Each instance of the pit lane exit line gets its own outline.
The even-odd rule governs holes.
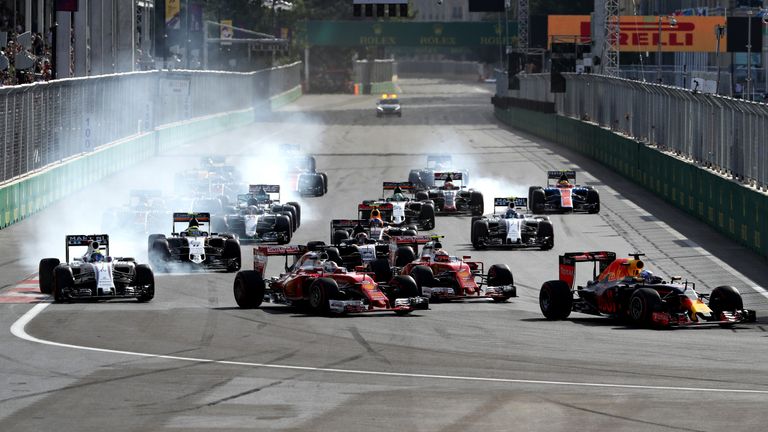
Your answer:
[[[24,328],[51,303],[41,303],[34,306],[16,321],[10,328],[11,333],[18,338],[32,342],[57,347],[129,356],[190,362],[273,369],[294,370],[313,372],[392,377],[448,381],[468,381],[549,386],[608,388],[631,390],[669,391],[768,395],[768,390],[735,389],[731,388],[706,388],[663,386],[620,384],[580,382],[516,379],[464,376],[392,372],[300,366],[247,362],[230,361],[135,352],[67,344],[42,339],[29,335]]]

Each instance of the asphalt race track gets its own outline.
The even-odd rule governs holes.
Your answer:
[[[601,166],[551,144],[502,127],[493,117],[489,88],[482,84],[415,80],[402,82],[403,118],[375,118],[374,97],[306,96],[269,119],[148,161],[142,171],[122,174],[0,233],[0,326],[8,330],[0,335],[0,431],[332,431],[722,431],[765,431],[768,420],[768,339],[767,263]],[[99,230],[99,197],[116,196],[124,201],[126,188],[163,184],[172,173],[215,151],[248,162],[247,176],[257,178],[269,170],[269,158],[261,155],[281,142],[298,143],[317,154],[318,168],[329,173],[329,195],[302,200],[302,224],[293,241],[328,240],[328,219],[354,217],[359,200],[380,196],[382,180],[406,181],[409,169],[423,166],[427,152],[449,152],[471,171],[474,186],[484,192],[487,213],[493,196],[526,195],[528,186],[545,183],[547,169],[576,168],[578,182],[599,187],[602,203],[600,215],[553,215],[556,243],[553,251],[472,251],[468,216],[439,218],[435,232],[446,236],[444,245],[451,253],[491,263],[506,263],[512,268],[520,297],[502,305],[480,301],[432,305],[432,309],[404,317],[383,314],[332,318],[309,316],[289,308],[267,304],[259,310],[238,310],[232,295],[233,274],[157,275],[157,295],[152,302],[50,304],[20,289],[19,280],[32,279],[42,256],[63,256],[63,234]],[[711,328],[664,330],[634,329],[606,319],[577,314],[562,322],[545,322],[538,308],[540,283],[557,277],[557,257],[560,252],[584,250],[642,251],[656,275],[681,275],[706,292],[719,285],[735,285],[743,294],[746,307],[756,309],[760,322],[731,329]],[[145,237],[114,246],[116,254],[132,254],[144,261]],[[578,267],[576,280],[585,283],[592,270]],[[270,275],[280,271],[281,262],[271,261]],[[250,266],[250,247],[244,247],[244,264]]]

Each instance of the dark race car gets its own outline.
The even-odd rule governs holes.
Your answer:
[[[158,271],[171,271],[201,269],[206,270],[221,270],[232,272],[239,270],[241,265],[241,254],[240,243],[235,235],[227,233],[221,234],[211,233],[205,230],[210,228],[210,213],[174,213],[172,234],[168,237],[162,234],[151,234],[148,239],[148,254],[151,265]],[[184,224],[188,227],[177,232],[177,224]]]
[[[484,209],[484,199],[482,193],[466,187],[463,183],[463,174],[460,172],[434,172],[435,186],[425,191],[416,192],[416,199],[422,201],[430,201],[434,203],[435,210],[437,215],[468,214],[475,216],[482,216]]]
[[[291,240],[293,233],[299,227],[301,206],[297,202],[280,203],[280,185],[250,185],[248,194],[242,194],[238,195],[237,213],[226,216],[226,222],[229,232],[237,234],[241,242],[272,242],[280,244],[286,244]]]
[[[565,170],[561,171],[547,171],[547,187],[531,186],[529,190],[528,203],[532,212],[537,215],[549,212],[567,213],[576,212],[599,213],[600,209],[600,199],[598,191],[591,186],[574,185],[576,174],[574,170]],[[551,180],[558,180],[554,183],[550,183]]]
[[[377,117],[393,115],[398,117],[402,117],[402,108],[399,100],[396,94],[383,94],[381,98],[377,103],[376,112]]]
[[[428,300],[420,297],[415,283],[410,276],[396,276],[385,283],[374,281],[370,274],[362,272],[351,272],[339,266],[335,261],[330,259],[325,251],[309,251],[305,245],[295,246],[261,246],[254,248],[254,270],[240,271],[236,276],[233,289],[236,302],[240,308],[258,308],[264,300],[276,303],[307,307],[312,312],[318,314],[337,314],[383,312],[392,312],[399,315],[405,315],[416,309],[428,309]],[[285,256],[285,272],[276,277],[265,278],[264,274],[266,269],[268,256]],[[288,256],[293,256],[293,263],[289,265]]]
[[[719,286],[708,295],[697,292],[693,283],[674,277],[666,281],[648,271],[640,258],[643,254],[636,253],[627,258],[616,258],[615,252],[598,251],[567,253],[559,257],[560,279],[545,282],[541,288],[539,297],[540,309],[548,320],[562,320],[568,317],[572,311],[595,315],[601,315],[628,321],[636,326],[651,327],[689,326],[718,324],[724,326],[729,326],[739,322],[755,322],[755,311],[743,309],[742,297],[733,286]],[[575,269],[578,262],[593,262],[593,278],[584,286],[577,286],[574,290]]]
[[[301,153],[299,145],[283,144],[280,149],[284,157],[278,163],[285,171],[290,188],[302,196],[311,196],[315,197],[322,196],[328,192],[328,180],[326,172],[317,172],[316,161],[314,156]]]
[[[148,265],[136,263],[133,258],[110,257],[109,252],[109,236],[105,234],[95,235],[67,235],[65,239],[65,261],[61,262],[56,258],[45,258],[39,262],[39,284],[41,293],[53,295],[54,301],[59,302],[78,299],[100,299],[104,300],[124,298],[135,298],[141,302],[150,301],[154,296],[155,288],[153,271]],[[85,254],[71,259],[71,249],[85,249]]]
[[[471,224],[471,241],[474,249],[480,249],[501,247],[520,248],[539,248],[543,250],[553,249],[554,243],[554,233],[552,223],[548,216],[536,216],[524,213],[523,209],[527,209],[527,198],[494,198],[494,205],[494,213],[480,217],[473,217]],[[495,210],[502,206],[505,210],[497,214]]]
[[[469,171],[466,169],[454,168],[452,157],[450,154],[429,154],[427,157],[427,167],[418,169],[412,169],[409,174],[409,180],[417,190],[425,190],[435,186],[434,172],[448,171],[461,172],[464,185],[469,185]]]

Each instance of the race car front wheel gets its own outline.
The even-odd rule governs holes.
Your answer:
[[[651,326],[653,323],[653,313],[660,309],[662,301],[658,291],[650,288],[639,288],[630,297],[628,309],[627,313],[632,324],[639,327]]]
[[[265,285],[264,281],[258,272],[250,270],[237,272],[233,287],[233,292],[237,305],[243,309],[247,309],[258,308],[263,301],[265,289]]]
[[[569,286],[564,282],[560,280],[552,280],[544,283],[541,288],[539,297],[540,309],[547,320],[562,320],[568,317],[571,313],[573,300],[573,295]]]

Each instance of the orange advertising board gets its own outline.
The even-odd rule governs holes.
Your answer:
[[[722,16],[680,16],[670,17],[662,16],[661,21],[661,35],[659,35],[659,16],[621,16],[619,21],[620,35],[620,51],[627,52],[634,52],[657,51],[660,37],[662,52],[715,52],[717,45],[715,26],[725,26],[726,18]],[[590,16],[586,15],[549,15],[548,20],[548,39],[550,43],[554,37],[580,36],[583,43],[589,42],[591,33]],[[720,52],[726,52],[727,42],[727,36],[722,36],[720,43]]]

